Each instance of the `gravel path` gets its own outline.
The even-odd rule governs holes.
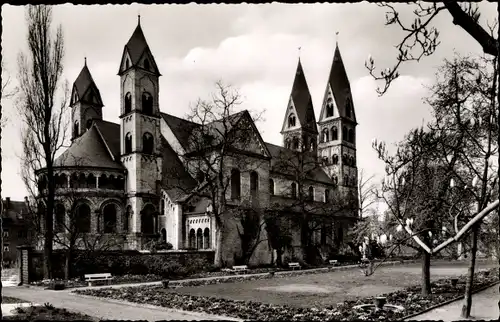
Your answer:
[[[3,295],[22,299],[34,303],[43,304],[47,302],[51,303],[54,307],[64,308],[70,311],[84,313],[100,319],[127,320],[146,320],[150,321],[163,320],[233,320],[235,319],[192,312],[186,312],[153,306],[136,305],[129,303],[84,297],[71,294],[69,290],[61,291],[45,290],[38,288],[16,287],[3,288]]]

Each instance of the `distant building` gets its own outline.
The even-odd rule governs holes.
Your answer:
[[[5,264],[13,263],[16,261],[17,255],[17,246],[28,244],[31,237],[29,221],[29,214],[26,202],[22,201],[13,201],[7,196],[3,201],[2,227],[3,229],[3,259]]]
[[[124,249],[142,249],[150,240],[159,239],[171,243],[174,249],[214,249],[216,245],[216,224],[207,199],[196,197],[192,192],[204,183],[197,173],[193,173],[187,164],[190,157],[189,141],[192,134],[200,125],[160,111],[159,100],[159,70],[139,23],[124,49],[118,69],[120,89],[120,120],[118,124],[103,120],[103,101],[86,63],[73,85],[71,99],[73,129],[71,146],[55,161],[57,175],[56,184],[57,202],[54,220],[55,232],[62,233],[69,213],[76,213],[82,233],[95,234],[101,233],[120,237]],[[344,190],[357,197],[356,136],[356,118],[349,81],[337,46],[326,86],[320,117],[316,120],[311,97],[300,59],[288,104],[284,108],[284,119],[282,129],[284,147],[265,142],[255,127],[254,142],[240,152],[263,165],[251,171],[228,167],[231,179],[231,188],[227,192],[227,199],[236,206],[244,195],[258,195],[261,207],[294,199],[293,188],[296,184],[289,174],[283,173],[275,167],[276,158],[282,153],[295,150],[309,151],[324,165],[309,175],[305,183],[312,202],[329,203],[335,191]],[[330,224],[319,232],[316,241],[321,244],[334,239],[341,244],[346,232],[359,215],[355,212],[336,217],[332,215]],[[223,252],[226,263],[231,263],[239,248],[238,233],[234,225],[231,231],[225,232]],[[268,262],[272,252],[264,242],[253,260],[257,263]],[[168,172],[173,168],[183,176],[173,188]],[[244,111],[230,116],[254,124],[249,113]],[[300,232],[294,232],[293,249],[300,247]],[[41,190],[46,189],[41,168],[40,174]],[[76,191],[79,195],[68,198],[68,190]],[[168,105],[162,109],[168,111]]]

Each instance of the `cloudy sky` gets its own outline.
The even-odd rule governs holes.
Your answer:
[[[370,146],[373,137],[392,143],[402,139],[410,129],[421,124],[429,115],[429,109],[421,101],[427,94],[426,86],[432,84],[436,70],[444,58],[452,58],[454,51],[462,54],[481,53],[481,48],[461,29],[453,25],[451,16],[444,11],[434,23],[440,29],[441,45],[435,54],[418,64],[407,64],[401,71],[402,76],[393,85],[388,93],[380,99],[375,91],[376,85],[363,65],[366,58],[370,53],[379,67],[388,67],[393,63],[397,53],[393,46],[400,40],[401,32],[396,26],[385,26],[385,9],[369,3],[349,4],[273,4],[256,5],[137,5],[62,5],[54,7],[54,25],[62,24],[65,39],[64,78],[71,84],[80,72],[86,56],[88,66],[99,89],[105,106],[103,111],[105,120],[119,123],[119,77],[117,73],[123,48],[137,25],[137,15],[141,14],[141,25],[161,73],[160,84],[160,110],[181,117],[186,115],[189,105],[200,97],[206,97],[214,88],[214,82],[219,79],[238,88],[244,97],[244,108],[256,111],[265,111],[263,120],[258,125],[266,142],[282,144],[280,131],[296,68],[299,52],[318,118],[338,32],[338,42],[351,84],[358,123],[357,135],[358,167],[368,175],[383,173],[383,166]],[[22,200],[26,194],[20,175],[18,156],[21,152],[19,136],[20,121],[13,102],[2,101],[3,111],[10,119],[2,134],[2,196]],[[5,69],[12,77],[12,86],[16,86],[17,55],[27,48],[26,40],[25,7],[2,5],[2,58]],[[481,3],[483,25],[492,20],[496,11],[494,3]],[[399,4],[403,17],[411,17],[412,6]]]

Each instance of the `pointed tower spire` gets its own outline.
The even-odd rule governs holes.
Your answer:
[[[281,133],[283,134],[284,143],[287,148],[298,149],[304,149],[314,151],[316,150],[317,127],[312,100],[301,62],[299,58],[288,106],[286,111]]]
[[[141,27],[140,20],[140,15],[138,15],[138,24],[132,35],[129,40],[125,46],[119,71],[119,76],[126,70],[131,67],[139,67],[150,71],[160,76],[157,65],[151,52],[148,45]]]
[[[347,117],[356,122],[354,111],[352,107],[352,99],[350,83],[347,74],[341,55],[337,40],[334,55],[330,71],[324,99],[325,103],[328,98],[333,98],[334,102],[339,114],[336,116]],[[323,108],[320,117],[320,123],[326,117],[326,113],[324,113]]]
[[[70,105],[74,105],[76,102],[80,101],[87,102],[95,105],[97,100],[97,105],[103,106],[101,97],[98,89],[87,66],[87,60],[85,56],[84,61],[84,65],[80,73],[76,79],[73,85],[72,95]],[[92,98],[95,98],[95,102]]]

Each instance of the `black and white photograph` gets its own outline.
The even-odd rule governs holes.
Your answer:
[[[349,321],[499,320],[500,316],[500,75],[500,4],[492,1],[466,2],[352,2],[308,3],[276,2],[250,3],[53,3],[2,3],[1,61],[0,318],[7,320],[98,321],[102,320]]]

